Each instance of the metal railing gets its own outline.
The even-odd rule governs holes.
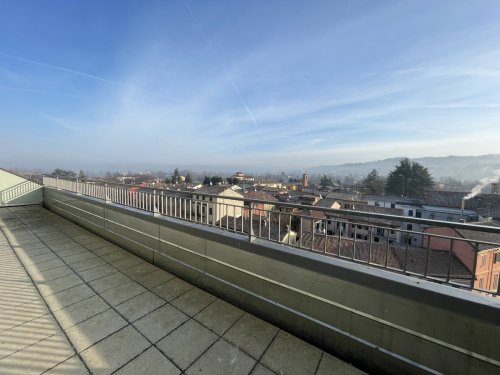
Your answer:
[[[18,184],[1,191],[0,192],[0,205],[4,205],[7,204],[13,200],[31,192],[41,187],[41,185],[36,183],[32,181],[25,181]]]
[[[500,258],[500,243],[479,239],[465,238],[457,232],[453,235],[422,232],[402,228],[403,223],[414,223],[429,227],[438,227],[456,230],[464,229],[487,235],[494,234],[500,236],[500,228],[461,223],[456,223],[349,210],[326,208],[245,198],[237,194],[229,193],[219,195],[197,190],[181,191],[88,180],[82,181],[43,176],[44,186],[66,191],[133,208],[160,216],[167,216],[245,235],[250,242],[257,238],[328,256],[446,284],[494,295],[499,295],[498,281],[494,286],[496,272],[500,273],[500,260],[495,264],[495,259]],[[484,257],[490,257],[486,267]],[[489,273],[482,274],[490,266]]]

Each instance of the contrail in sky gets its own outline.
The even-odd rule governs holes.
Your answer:
[[[78,130],[79,129],[75,127],[64,122],[59,119],[53,117],[42,113],[39,114],[39,115],[49,120],[63,128],[74,131]]]
[[[228,79],[233,88],[237,95],[240,99],[243,105],[251,119],[255,126],[258,128],[258,125],[253,114],[249,108],[244,101],[237,86],[236,85],[231,79]]]
[[[193,11],[190,5],[188,0],[185,0],[185,3],[191,16],[194,20],[198,29],[199,29],[201,35],[208,47],[212,50],[214,50],[213,45],[210,40],[207,36],[202,27],[201,23],[198,18]],[[248,114],[252,122],[259,131],[260,129],[252,112],[244,100],[237,86],[233,80],[229,78],[227,79],[233,88],[239,99],[244,108]]]
[[[96,80],[110,84],[124,87],[137,89],[145,91],[154,92],[150,90],[139,87],[121,82],[107,79],[102,77],[70,69],[63,67],[45,63],[43,62],[28,59],[0,52],[0,56],[19,61],[48,68],[80,76],[87,78]]]

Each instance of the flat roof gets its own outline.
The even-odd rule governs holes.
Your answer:
[[[200,372],[212,374],[239,373],[278,373],[293,370],[302,373],[329,374],[338,371],[347,374],[363,374],[363,372],[284,331],[184,281],[46,209],[39,206],[0,208],[0,285],[0,373],[4,375],[22,372],[43,373],[50,370],[56,373],[119,373],[133,374],[143,371],[147,373],[163,373]]]

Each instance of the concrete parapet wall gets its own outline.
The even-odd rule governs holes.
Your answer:
[[[19,176],[13,174],[2,169],[0,169],[0,206],[15,206],[22,205],[41,204],[43,200],[43,187],[40,185]]]
[[[371,373],[405,374],[410,373],[487,374],[500,373],[500,303],[495,299],[431,282],[368,267],[264,241],[249,242],[247,237],[214,228],[162,217],[45,187],[45,207],[71,220],[143,258],[249,311],[266,319]]]

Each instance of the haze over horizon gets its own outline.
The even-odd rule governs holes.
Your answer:
[[[74,3],[55,1],[1,2],[0,7],[0,67],[1,165],[28,168],[75,165],[123,164],[214,165],[214,169],[228,167],[276,169],[301,169],[316,166],[377,160],[404,155],[409,157],[498,154],[500,141],[500,49],[500,3],[493,1],[463,2],[393,1],[356,1],[303,3],[283,1],[267,2],[209,2],[181,0],[169,2],[91,1]]]

